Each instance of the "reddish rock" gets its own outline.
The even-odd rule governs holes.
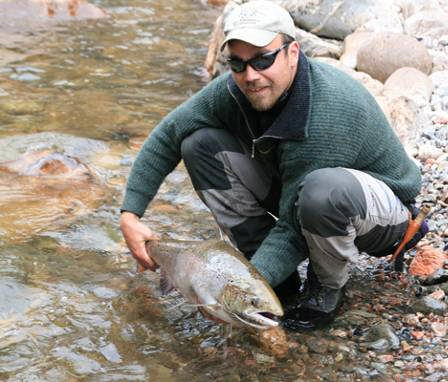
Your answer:
[[[8,0],[4,1],[0,1],[0,22],[4,18],[6,24],[10,24],[13,20],[17,20],[35,22],[39,20],[49,20],[53,19],[57,21],[62,21],[74,19],[97,19],[107,17],[107,15],[103,10],[92,4],[84,0],[13,0]]]
[[[289,350],[289,346],[288,342],[287,337],[283,329],[279,327],[274,327],[264,330],[260,330],[258,333],[258,339],[260,344],[262,348],[270,354],[278,358],[284,358],[288,354]]]
[[[443,299],[445,296],[445,292],[443,290],[439,289],[428,295],[431,297],[437,300],[443,300]]]
[[[412,331],[411,334],[412,337],[417,340],[420,340],[424,338],[425,334],[423,331]]]
[[[378,356],[378,360],[384,363],[391,362],[395,361],[394,360],[394,356],[390,354],[386,354],[384,355],[380,355]]]
[[[433,273],[438,269],[443,267],[444,262],[448,260],[448,255],[440,250],[429,246],[422,246],[418,251],[416,255],[412,261],[409,270],[409,274],[416,276],[427,276]]]

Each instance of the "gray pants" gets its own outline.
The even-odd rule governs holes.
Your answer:
[[[350,261],[355,261],[358,254],[362,251],[374,256],[388,255],[387,250],[401,239],[407,227],[409,215],[408,210],[386,184],[361,171],[343,168],[322,168],[307,174],[298,188],[294,214],[301,228],[297,234],[303,236],[308,246],[310,262],[317,277],[322,284],[331,288],[341,288],[349,278],[348,267]],[[182,155],[194,187],[199,196],[209,208],[218,224],[236,246],[249,258],[254,253],[275,223],[281,189],[281,184],[274,157],[263,160],[251,159],[243,144],[228,132],[217,129],[200,129],[182,142]]]

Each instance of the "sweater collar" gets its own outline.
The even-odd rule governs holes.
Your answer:
[[[271,138],[291,140],[302,140],[308,136],[307,126],[310,110],[310,91],[309,62],[306,56],[300,51],[298,69],[292,85],[288,91],[289,93],[288,99],[282,110],[272,124],[257,141],[267,138]],[[254,110],[245,96],[238,87],[230,74],[228,80],[228,88],[247,116],[252,114]]]

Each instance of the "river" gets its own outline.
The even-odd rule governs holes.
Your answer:
[[[73,156],[87,163],[96,179],[65,176],[31,176],[23,171],[2,171],[0,177],[0,381],[169,381],[210,379],[207,370],[223,369],[222,354],[209,365],[210,359],[201,360],[205,349],[221,339],[220,327],[201,318],[193,308],[166,308],[179,302],[176,296],[158,299],[157,275],[137,274],[135,264],[123,243],[118,227],[119,208],[125,179],[133,158],[144,139],[158,121],[174,107],[204,85],[206,78],[202,64],[206,54],[210,30],[219,11],[195,1],[132,1],[103,0],[94,2],[111,16],[104,20],[71,22],[44,28],[5,30],[0,43],[19,59],[0,66],[0,162],[27,165],[22,153],[42,148]],[[184,171],[179,167],[165,184],[146,221],[155,229],[175,239],[198,240],[216,235],[216,229],[192,191]]]
[[[411,338],[412,324],[403,319],[409,312],[413,291],[399,277],[384,275],[381,261],[367,260],[354,265],[349,297],[335,323],[328,328],[309,333],[288,333],[290,352],[286,358],[276,358],[250,332],[234,328],[230,338],[227,328],[207,320],[175,294],[161,296],[158,286],[159,276],[150,272],[136,273],[136,265],[124,243],[118,227],[119,209],[127,174],[144,139],[161,118],[205,84],[207,79],[203,66],[211,29],[220,9],[205,5],[199,0],[95,0],[94,4],[104,9],[110,17],[99,20],[38,25],[38,17],[21,17],[9,26],[8,15],[0,14],[0,381],[17,382],[145,381],[164,382],[187,381],[248,382],[361,381],[374,379],[384,381],[420,380],[418,375],[432,375],[435,382],[443,372],[420,363],[438,362],[446,350],[446,340],[438,336],[422,341]],[[164,183],[145,216],[143,221],[172,242],[182,245],[220,236],[216,224],[194,193],[184,168],[181,163]],[[365,338],[376,323],[391,325],[400,337],[402,347],[392,349],[383,338]]]

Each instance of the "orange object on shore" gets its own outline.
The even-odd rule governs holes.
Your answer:
[[[392,264],[397,258],[402,251],[406,244],[412,239],[419,229],[430,210],[430,207],[427,205],[423,205],[415,219],[410,219],[408,227],[400,244],[396,249],[391,258],[389,259]]]
[[[445,261],[448,261],[448,253],[445,253],[440,250],[429,245],[425,245],[418,249],[416,256],[413,259],[409,267],[409,274],[415,276],[420,276],[424,277],[428,276],[444,266]]]

